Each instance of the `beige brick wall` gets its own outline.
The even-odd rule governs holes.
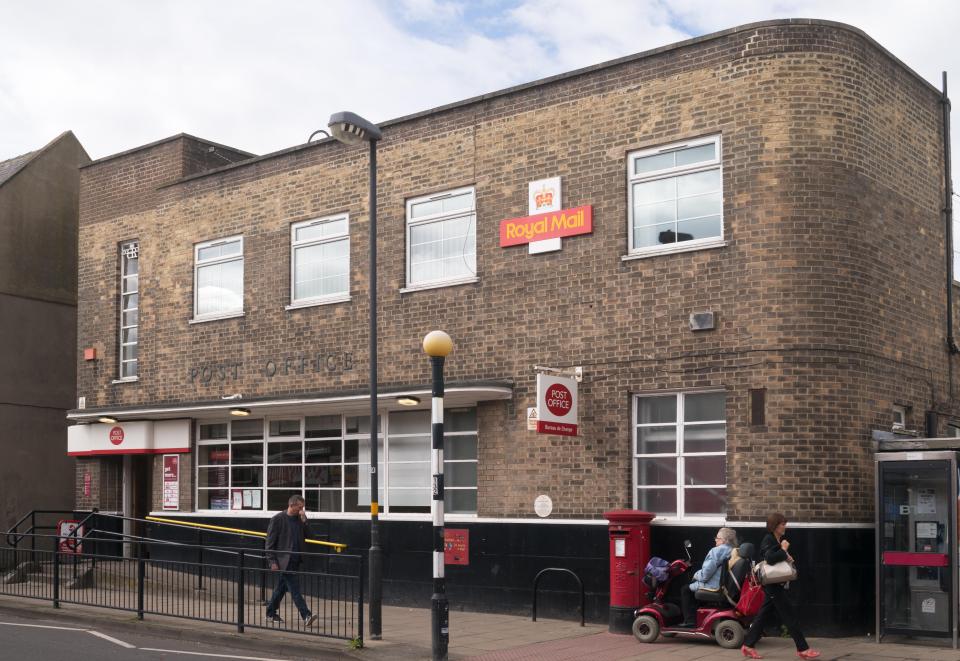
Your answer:
[[[708,387],[727,390],[729,511],[732,519],[758,519],[774,507],[796,520],[872,521],[872,428],[889,428],[892,404],[908,404],[920,429],[925,409],[956,416],[944,343],[944,239],[939,95],[860,34],[834,25],[776,24],[735,31],[632,61],[388,125],[380,145],[378,210],[380,378],[382,387],[427,383],[430,372],[419,343],[427,331],[443,327],[457,345],[447,364],[448,382],[513,378],[514,400],[480,406],[480,515],[531,516],[534,496],[549,493],[558,517],[591,517],[631,503],[631,394]],[[81,224],[80,346],[98,346],[103,360],[78,365],[79,391],[90,407],[213,401],[226,394],[279,397],[364,390],[367,376],[368,279],[367,150],[325,141],[217,173],[156,189],[186,173],[179,158],[157,147],[85,168]],[[722,134],[725,247],[624,262],[627,240],[626,156],[632,150],[711,134]],[[405,281],[405,199],[467,185],[477,187],[477,284],[401,294]],[[290,223],[338,212],[350,212],[352,302],[289,311]],[[498,221],[527,214],[527,181],[561,174],[564,206],[593,205],[594,232],[564,241],[562,252],[530,257],[524,248],[498,248]],[[245,236],[245,315],[239,318],[192,325],[193,243],[235,234]],[[523,419],[535,396],[534,365],[583,366],[580,437],[564,438],[527,433]],[[141,240],[141,373],[139,383],[116,385],[117,244],[133,237]],[[353,369],[266,374],[264,364],[330,352],[353,354]],[[750,428],[748,389],[768,388],[767,426]],[[693,334],[686,325],[690,312],[716,311],[718,330]],[[159,175],[148,181],[123,174],[140,162]],[[210,380],[190,377],[206,366]]]

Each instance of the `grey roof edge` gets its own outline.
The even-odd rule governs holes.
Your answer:
[[[83,417],[108,413],[121,414],[125,411],[135,411],[147,408],[159,410],[168,409],[173,410],[188,407],[221,406],[239,407],[260,402],[281,402],[285,400],[297,401],[295,400],[351,397],[369,394],[369,389],[353,389],[336,392],[318,392],[278,397],[266,396],[233,400],[200,400],[158,404],[143,404],[77,409],[67,410],[67,417]],[[447,389],[466,388],[505,388],[512,389],[515,384],[513,379],[495,379],[493,380],[456,381],[444,383]],[[420,383],[411,385],[378,387],[378,396],[398,395],[414,391],[431,390],[430,383]]]
[[[89,159],[89,155],[83,146],[72,131],[68,129],[60,134],[42,147],[32,152],[27,152],[30,156],[7,176],[0,182],[0,186],[4,185],[12,179],[53,146],[68,136],[74,137],[79,145],[85,156]],[[16,156],[6,160],[12,160],[19,157]],[[85,167],[85,164],[78,167]]]
[[[80,167],[86,168],[129,155],[158,146],[162,144],[184,138],[194,140],[212,146],[226,149],[243,154],[252,158],[258,157],[257,155],[240,149],[195,136],[190,134],[181,132],[177,134],[160,139],[156,141],[97,159]]]
[[[395,126],[440,113],[542,86],[570,79],[718,39],[734,34],[767,27],[796,25],[821,26],[848,31],[856,35],[915,78],[937,96],[941,96],[941,91],[861,29],[845,23],[823,19],[801,18],[786,18],[753,22],[666,45],[525,83],[388,120],[377,124],[381,129]],[[295,146],[249,159],[242,162],[194,174],[169,183],[162,187],[169,187],[283,156],[323,144],[336,141],[333,137]]]

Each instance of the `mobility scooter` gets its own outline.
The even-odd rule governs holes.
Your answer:
[[[722,648],[735,649],[742,645],[746,626],[759,609],[762,591],[752,574],[754,546],[749,543],[741,544],[738,550],[739,557],[728,570],[728,561],[721,564],[720,591],[697,590],[696,597],[698,603],[696,627],[682,627],[681,590],[688,589],[687,575],[693,562],[690,553],[691,544],[688,539],[684,544],[687,560],[678,559],[668,563],[659,559],[652,559],[643,580],[649,591],[647,596],[652,601],[636,611],[632,630],[635,637],[642,643],[652,643],[662,634],[666,637],[678,636],[687,638],[714,639]]]

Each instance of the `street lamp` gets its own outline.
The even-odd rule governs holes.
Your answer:
[[[438,330],[428,333],[423,341],[424,351],[430,356],[432,368],[432,440],[431,465],[433,476],[431,509],[433,525],[433,592],[431,600],[432,642],[433,661],[447,661],[449,638],[449,606],[445,588],[444,492],[443,463],[443,444],[444,440],[443,409],[444,388],[443,369],[445,358],[452,351],[453,343],[448,333]]]
[[[339,112],[331,115],[328,126],[334,138],[347,145],[354,145],[366,141],[370,144],[369,163],[369,269],[370,310],[369,354],[370,366],[370,433],[371,545],[369,551],[369,634],[371,639],[380,640],[382,636],[381,616],[382,596],[382,550],[380,546],[378,488],[378,468],[377,363],[377,264],[376,221],[377,202],[376,191],[376,165],[377,143],[382,137],[379,127],[351,112]]]

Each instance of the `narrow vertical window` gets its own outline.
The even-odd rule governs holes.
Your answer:
[[[134,379],[138,377],[138,338],[139,316],[139,241],[127,241],[120,246],[121,260],[120,299],[119,379]]]

